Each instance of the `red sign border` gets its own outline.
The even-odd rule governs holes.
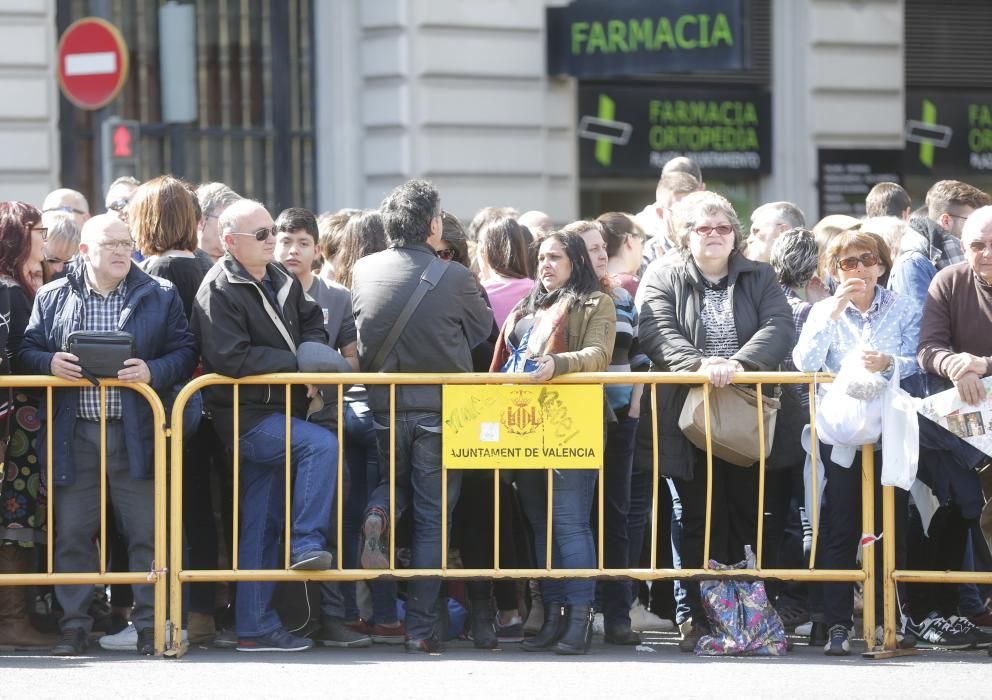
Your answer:
[[[59,40],[56,55],[59,64],[56,68],[56,76],[62,93],[70,103],[81,109],[91,111],[101,109],[116,99],[122,90],[129,76],[129,56],[127,44],[122,34],[118,28],[103,18],[95,17],[84,17],[72,23],[63,33]],[[62,64],[64,60],[62,49],[66,37],[80,25],[94,23],[104,27],[115,39],[121,58],[121,67],[119,80],[117,85],[109,97],[99,104],[88,104],[81,102],[70,95],[64,81]]]

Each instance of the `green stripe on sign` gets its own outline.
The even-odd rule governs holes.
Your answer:
[[[937,122],[937,111],[936,106],[932,101],[924,99],[922,102],[922,123],[931,126],[936,126]],[[935,150],[933,143],[920,143],[919,158],[920,162],[929,168],[933,168]]]
[[[605,139],[596,139],[595,146],[595,160],[602,165],[607,167],[611,164],[612,156],[612,143]],[[600,95],[598,102],[598,118],[607,121],[612,121],[615,117],[615,103],[612,99],[605,95]]]

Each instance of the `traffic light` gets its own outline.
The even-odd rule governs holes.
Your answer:
[[[101,159],[102,193],[116,178],[126,175],[140,177],[140,122],[133,120],[124,120],[112,117],[105,120],[102,125]]]

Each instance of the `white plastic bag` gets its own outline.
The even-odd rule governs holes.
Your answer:
[[[899,377],[898,364],[894,360],[892,377],[885,393],[881,398],[882,416],[882,438],[883,460],[881,475],[882,486],[893,486],[909,491],[916,478],[919,456],[919,427],[916,400],[899,386]]]
[[[830,445],[858,446],[875,443],[882,434],[881,398],[867,400],[855,398],[848,394],[848,379],[855,369],[855,364],[845,361],[835,379],[818,397],[815,425],[818,440]]]

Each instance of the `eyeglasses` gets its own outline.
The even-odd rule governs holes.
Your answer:
[[[714,226],[702,226],[696,227],[692,230],[701,236],[705,236],[713,234],[724,236],[733,233],[733,227],[727,223],[713,227]]]
[[[39,232],[41,236],[43,241],[47,241],[48,235],[48,228],[39,226],[33,226],[30,230],[32,233]]]
[[[977,254],[980,254],[988,250],[992,251],[992,244],[988,244],[982,241],[977,240],[969,242],[969,247],[971,251]]]
[[[879,263],[879,259],[877,255],[870,252],[866,252],[859,256],[846,258],[839,260],[838,267],[844,271],[853,271],[857,269],[859,264],[863,265],[866,269]]]
[[[451,248],[446,248],[435,251],[435,255],[440,259],[447,261],[451,261],[456,257],[456,253],[455,249]]]
[[[261,242],[266,240],[270,236],[274,237],[278,234],[274,226],[271,228],[261,228],[253,232],[248,233],[236,232],[227,232],[232,235],[253,236],[255,240]]]
[[[67,264],[72,260],[66,260],[56,257],[52,256],[50,257],[45,257],[43,261],[49,265],[63,265]]]
[[[49,208],[42,210],[42,213],[54,212],[58,212],[69,213],[80,215],[84,215],[88,214],[88,212],[68,206],[61,206],[59,207],[55,207]]]
[[[963,215],[953,214],[949,212],[948,211],[948,215],[952,218],[964,220],[965,220],[969,219],[967,215]]]
[[[97,244],[102,251],[111,252],[122,252],[129,253],[133,250],[134,244],[133,240],[122,241],[124,240],[115,240],[111,241],[103,241]]]
[[[113,211],[120,213],[122,211],[128,206],[129,200],[125,198],[121,198],[114,201],[107,205],[107,209]]]

